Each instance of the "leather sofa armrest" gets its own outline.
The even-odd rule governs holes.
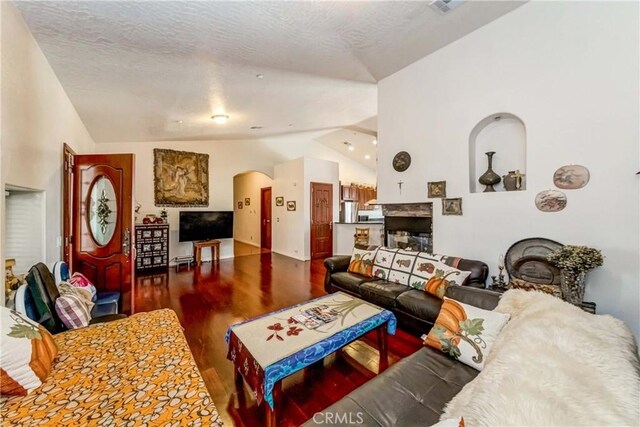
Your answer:
[[[351,257],[347,255],[348,256],[336,256],[328,258],[324,260],[324,265],[330,274],[343,271],[346,272],[348,269]]]
[[[486,310],[493,310],[497,305],[502,294],[497,292],[486,289],[481,289],[465,286],[450,286],[446,289],[445,296],[446,296],[460,302],[474,306]]]

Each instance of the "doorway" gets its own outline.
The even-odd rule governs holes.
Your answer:
[[[261,248],[271,251],[272,241],[272,187],[267,187],[265,188],[261,188]]]
[[[310,240],[311,248],[311,259],[331,257],[333,254],[333,185],[326,183],[315,183],[311,182],[311,236]]]

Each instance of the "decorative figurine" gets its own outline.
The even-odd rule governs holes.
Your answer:
[[[505,268],[504,260],[504,256],[500,255],[498,263],[499,272],[499,276],[492,276],[492,286],[498,290],[505,290],[507,286],[505,281],[505,277],[503,272]]]

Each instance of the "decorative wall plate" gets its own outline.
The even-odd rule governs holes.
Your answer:
[[[394,169],[399,172],[402,172],[408,169],[411,163],[411,157],[409,153],[405,151],[401,151],[396,154],[393,159],[392,164]]]
[[[540,192],[536,195],[535,202],[536,206],[540,211],[545,212],[557,212],[562,210],[566,207],[567,203],[567,199],[565,194],[558,190],[546,190]]]
[[[588,169],[581,165],[565,165],[556,170],[553,177],[553,181],[556,187],[563,189],[578,189],[586,186],[590,178],[590,174]]]

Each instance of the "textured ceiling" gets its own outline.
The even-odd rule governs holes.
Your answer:
[[[428,2],[329,2],[191,2],[169,1],[135,2],[115,1],[19,1],[17,6],[90,132],[97,142],[242,138],[349,126],[369,120],[377,114],[377,81],[519,6],[521,2],[499,1],[470,1],[443,17],[428,6]],[[215,113],[227,113],[231,118],[226,125],[216,125],[208,118]],[[250,126],[263,126],[257,130],[250,130]]]

